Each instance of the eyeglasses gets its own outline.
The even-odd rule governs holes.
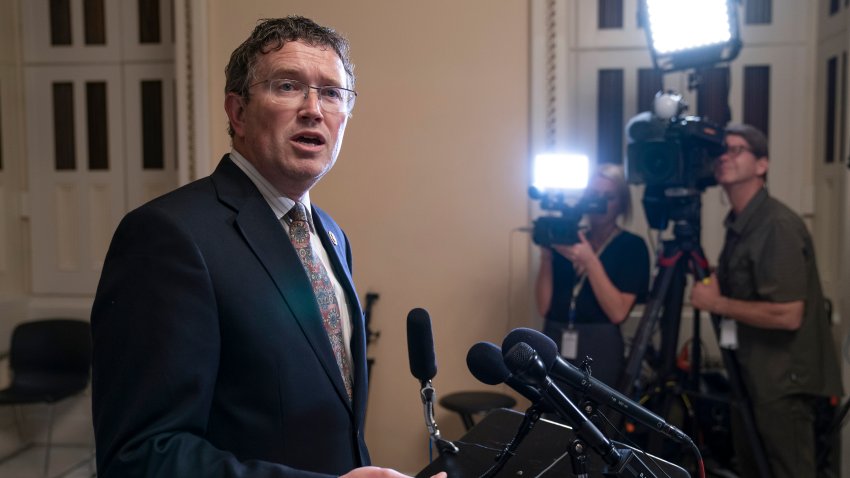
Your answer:
[[[734,146],[724,145],[724,154],[727,154],[732,157],[736,157],[745,151],[749,152],[753,150],[747,146],[741,145]]]
[[[347,113],[351,112],[357,95],[356,91],[336,86],[312,86],[296,80],[286,79],[268,79],[250,85],[250,87],[265,83],[267,84],[270,97],[275,103],[288,107],[295,107],[300,105],[308,96],[311,89],[315,89],[318,93],[319,103],[324,111],[332,113]]]

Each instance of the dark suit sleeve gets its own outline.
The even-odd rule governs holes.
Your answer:
[[[216,296],[205,260],[193,238],[165,212],[147,207],[129,214],[119,225],[107,256],[92,311],[93,354],[93,409],[99,476],[106,478],[151,477],[320,477],[325,475],[297,470],[279,464],[256,460],[241,461],[231,453],[218,449],[205,439],[219,365],[221,342]]]

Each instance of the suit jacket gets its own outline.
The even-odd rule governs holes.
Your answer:
[[[108,251],[92,311],[93,357],[93,409],[99,477],[306,477],[341,474],[370,462],[363,435],[367,388],[364,320],[351,277],[351,255],[347,238],[330,216],[313,206],[314,224],[352,307],[353,403],[349,400],[308,278],[280,222],[252,182],[226,155],[211,176],[191,183],[130,212],[119,224]]]

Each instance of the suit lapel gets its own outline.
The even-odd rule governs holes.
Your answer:
[[[313,218],[316,231],[330,259],[335,275],[344,289],[350,305],[350,316],[352,324],[351,350],[354,375],[354,400],[355,409],[365,411],[365,403],[367,396],[368,384],[366,354],[365,326],[363,320],[363,315],[351,274],[350,263],[343,259],[349,257],[347,238],[335,222],[321,209],[313,205]]]
[[[280,292],[282,297],[343,401],[350,406],[347,394],[329,341],[323,325],[321,316],[311,284],[283,228],[267,203],[251,181],[226,155],[212,176],[221,200],[237,211],[235,225],[266,270]]]

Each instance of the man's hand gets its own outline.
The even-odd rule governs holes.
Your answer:
[[[718,281],[716,275],[712,273],[709,277],[705,278],[701,281],[695,283],[692,289],[690,301],[692,306],[697,309],[716,314],[722,314],[719,310],[719,305],[723,298],[720,291]]]
[[[373,466],[369,466],[365,467],[357,468],[341,476],[340,478],[409,478],[409,477],[392,469]],[[430,478],[447,478],[446,472],[440,472]]]

